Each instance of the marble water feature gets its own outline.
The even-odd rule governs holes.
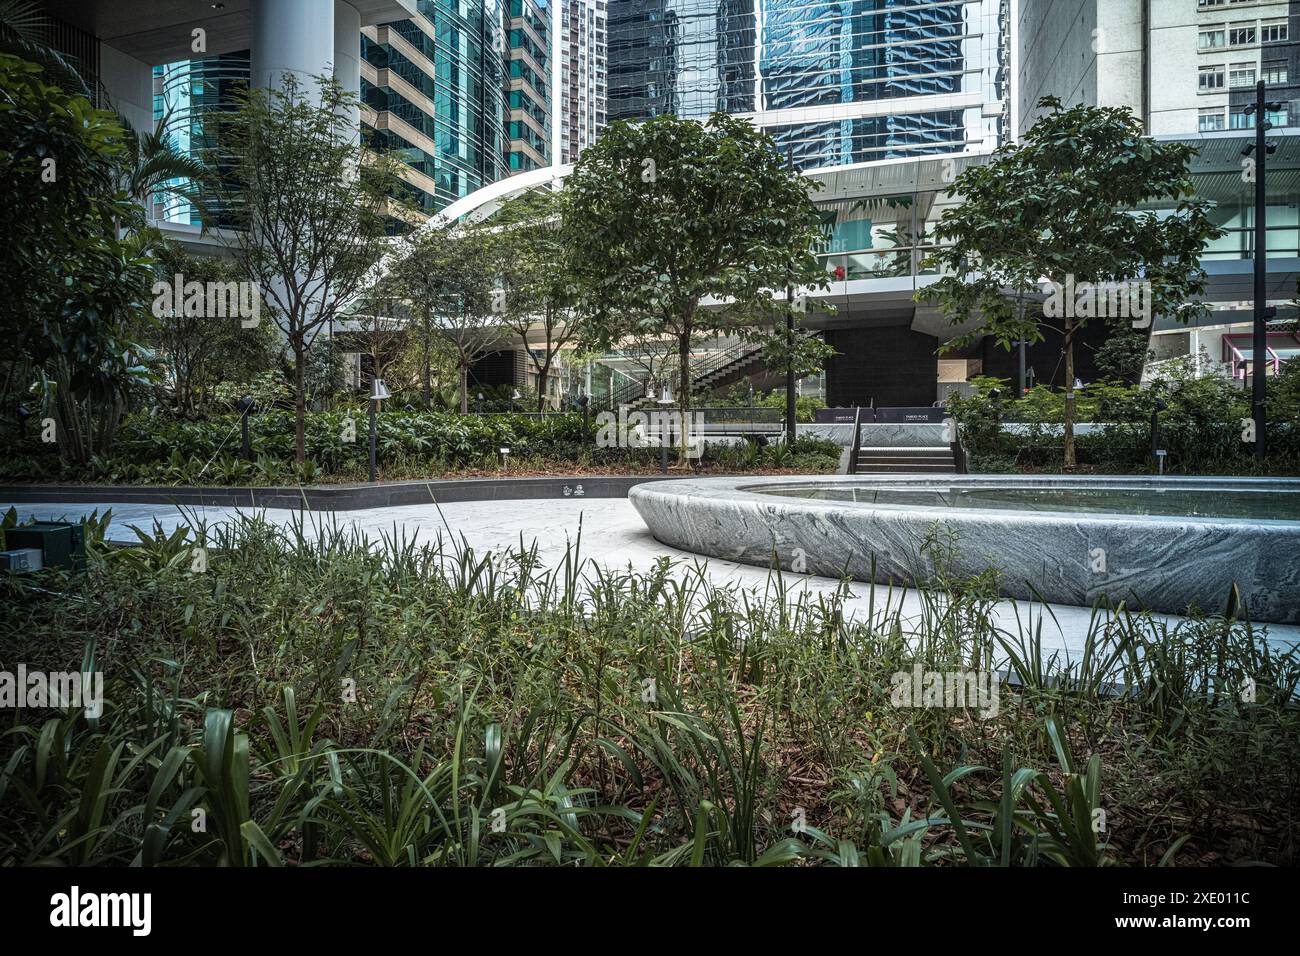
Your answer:
[[[937,530],[951,545],[947,573],[970,576],[995,567],[1004,597],[1091,607],[1096,601],[1165,613],[1222,612],[1234,582],[1251,621],[1300,624],[1300,480],[1274,479],[1027,476],[880,476],[713,478],[661,481],[634,486],[628,497],[656,539],[665,544],[704,555],[791,571],[905,586],[930,580],[935,570],[933,554],[922,546]]]

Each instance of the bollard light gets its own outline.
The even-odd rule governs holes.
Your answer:
[[[372,484],[377,481],[377,423],[376,419],[378,403],[392,396],[382,379],[376,377],[372,383],[372,391],[369,397],[369,407],[368,411],[369,425],[369,480]]]
[[[1168,406],[1165,400],[1157,398],[1155,402],[1151,418],[1150,440],[1151,444],[1151,454],[1158,464],[1159,472],[1163,474],[1163,464],[1164,452],[1159,446],[1159,423],[1158,416],[1161,411],[1167,410]]]
[[[235,403],[241,417],[241,455],[246,460],[251,460],[251,451],[248,420],[250,414],[256,411],[255,400],[250,396],[244,396]]]
[[[584,442],[589,436],[589,406],[590,400],[588,395],[584,392],[580,392],[577,399],[577,403],[582,410],[583,422],[583,436]]]

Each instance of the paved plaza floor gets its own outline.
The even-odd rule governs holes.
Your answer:
[[[431,543],[462,537],[475,551],[502,551],[535,544],[542,563],[550,568],[562,563],[568,545],[576,542],[581,528],[581,557],[610,570],[648,570],[666,555],[680,567],[703,566],[713,584],[769,592],[775,588],[774,572],[763,568],[704,557],[665,546],[654,539],[629,501],[621,498],[568,498],[483,501],[331,512],[306,512],[304,518],[308,533],[330,522],[356,527],[379,546],[383,535],[398,531],[408,539]],[[148,531],[157,523],[167,532],[182,524],[203,521],[210,526],[230,519],[240,508],[128,504],[46,503],[15,505],[20,518],[73,519],[96,510],[112,512],[108,535],[112,541],[135,542],[132,525]],[[1044,651],[1060,650],[1077,659],[1093,613],[1091,608],[1003,601],[994,609],[998,625],[1013,634],[1030,633],[1041,621]],[[804,593],[831,595],[841,584],[831,578],[784,573],[790,599]],[[1279,649],[1300,644],[1300,625],[1263,625],[1267,640]],[[918,618],[925,604],[918,592],[894,590],[889,596],[895,608],[901,603],[903,620]],[[853,582],[845,613],[867,616],[870,585]],[[245,510],[279,523],[290,524],[300,513],[281,509]],[[887,589],[877,585],[875,600],[877,610],[884,601]],[[1180,618],[1155,614],[1156,618],[1176,625]]]

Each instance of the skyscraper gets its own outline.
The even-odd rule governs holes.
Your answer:
[[[928,154],[991,150],[1001,143],[1007,129],[1008,103],[1006,88],[1008,13],[1007,0],[848,0],[611,0],[609,21],[610,119],[641,119],[664,113],[701,118],[715,111],[745,115],[768,131],[801,168],[813,168]]]
[[[550,40],[550,12],[545,0],[510,0],[509,40],[509,167],[511,174],[550,166],[552,149],[551,134],[551,106],[553,95]]]
[[[407,199],[428,216],[458,199],[509,174],[516,152],[524,153],[527,147],[515,145],[517,128],[523,143],[523,122],[516,128],[513,107],[515,87],[528,84],[514,79],[511,4],[518,5],[524,0],[476,0],[467,4],[450,0],[421,0],[409,18],[360,28],[359,96],[362,133],[367,142],[392,151],[405,164],[401,174],[410,188]],[[154,68],[154,119],[173,113],[172,137],[180,149],[197,151],[202,144],[204,113],[232,106],[235,86],[248,84],[251,60],[248,50],[168,63]],[[167,221],[197,224],[194,212],[185,202],[172,200],[154,212]],[[540,119],[543,166],[549,154],[547,118],[543,108]]]
[[[592,143],[607,119],[608,65],[607,60],[607,0],[552,0],[557,4],[558,36],[555,45],[558,67],[558,83],[555,98],[555,162],[574,163],[582,151]]]

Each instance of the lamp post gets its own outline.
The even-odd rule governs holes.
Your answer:
[[[1276,309],[1266,306],[1267,228],[1266,186],[1266,158],[1276,152],[1277,145],[1266,141],[1266,131],[1272,127],[1267,118],[1269,112],[1283,108],[1283,103],[1266,101],[1266,82],[1261,78],[1257,83],[1255,103],[1245,107],[1245,114],[1255,116],[1255,142],[1242,150],[1243,156],[1254,157],[1255,207],[1254,240],[1254,311],[1252,397],[1251,402],[1255,431],[1255,454],[1260,461],[1266,456],[1266,428],[1265,409],[1267,362],[1267,320],[1276,315]]]
[[[511,399],[511,409],[512,413],[517,411],[516,405],[521,397],[521,395],[517,388],[512,390]]]
[[[661,449],[661,474],[668,474],[668,450],[671,440],[671,436],[665,436],[667,430],[666,423],[661,420],[661,424],[659,437]],[[656,403],[662,406],[670,406],[673,402],[673,396],[670,384],[666,382]]]
[[[389,398],[391,394],[382,379],[374,378],[372,388],[372,392],[369,398],[369,481],[374,484],[377,480],[377,422],[376,418],[378,403],[383,400]]]
[[[795,339],[794,326],[794,310],[792,282],[788,268],[786,290],[786,337],[787,353],[786,376],[786,439],[788,448],[793,449],[796,436],[796,426],[797,406],[793,351]],[[791,175],[797,175],[792,149],[787,149],[787,168]]]

